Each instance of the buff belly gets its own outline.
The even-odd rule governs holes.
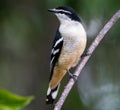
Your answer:
[[[64,76],[67,72],[67,70],[68,70],[72,67],[76,66],[78,63],[83,52],[85,48],[85,44],[86,46],[85,42],[84,44],[78,42],[78,44],[73,45],[73,47],[64,46],[62,47],[66,47],[68,48],[63,48],[61,52],[61,54],[57,63],[53,71],[53,76],[50,82],[50,87],[53,89],[58,85]],[[65,42],[63,45],[67,45]],[[68,41],[67,42],[68,44]]]

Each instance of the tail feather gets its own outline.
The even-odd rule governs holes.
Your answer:
[[[49,85],[49,87],[47,92],[46,103],[47,104],[53,104],[53,103],[57,96],[60,84],[54,89],[51,89]]]

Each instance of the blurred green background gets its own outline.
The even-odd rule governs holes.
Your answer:
[[[63,5],[68,5],[75,9],[77,13],[81,16],[84,26],[87,32],[88,40],[88,47],[92,41],[96,36],[100,30],[109,19],[120,7],[120,0],[57,0],[1,0],[0,3],[0,87],[10,91],[13,93],[25,96],[30,95],[35,95],[35,100],[27,107],[23,110],[53,110],[53,106],[47,106],[45,103],[46,93],[48,85],[49,74],[49,69],[50,53],[55,33],[59,23],[56,17],[47,11],[47,9],[52,8]],[[118,21],[107,34],[104,39],[93,54],[89,61],[82,72],[76,84],[73,88],[63,106],[62,110],[120,110],[120,62],[120,21]],[[66,76],[61,84],[61,88],[59,93],[59,97],[63,89],[69,78]]]

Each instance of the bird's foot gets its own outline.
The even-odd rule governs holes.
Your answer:
[[[91,55],[91,53],[85,52],[81,55],[81,58]]]
[[[71,79],[72,78],[75,82],[77,80],[77,76],[73,74],[68,70],[67,71]]]

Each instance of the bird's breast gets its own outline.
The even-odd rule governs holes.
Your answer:
[[[84,51],[86,46],[86,33],[82,25],[80,24],[75,24],[77,25],[73,24],[75,25],[61,25],[59,29],[60,32],[62,37],[63,37],[63,45],[61,53],[59,59],[58,64],[60,65],[64,65],[64,67],[68,69],[72,67],[76,66],[76,65],[78,62],[80,58],[80,57]]]
[[[80,23],[73,23],[71,24],[64,24],[60,26],[59,30],[64,40],[63,44],[63,48],[65,51],[72,52],[73,53],[76,49],[80,47],[81,49],[82,47],[84,51],[86,44],[86,33],[83,27]]]

